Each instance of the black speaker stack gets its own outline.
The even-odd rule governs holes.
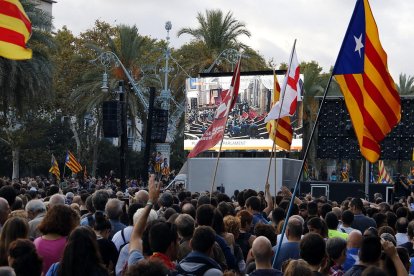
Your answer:
[[[105,138],[112,138],[121,136],[122,130],[121,118],[122,112],[122,103],[119,101],[107,101],[103,102],[103,133]]]
[[[158,143],[164,143],[166,139],[168,128],[168,110],[160,109],[155,107],[153,111],[152,122],[151,142]]]
[[[333,99],[327,99],[321,111],[320,120],[318,126],[317,157],[321,159],[362,159],[359,148],[359,145],[343,98],[335,98]],[[401,121],[381,143],[381,159],[386,160],[411,160],[414,146],[414,98],[401,98]]]

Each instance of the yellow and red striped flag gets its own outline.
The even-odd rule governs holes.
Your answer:
[[[32,30],[31,27],[31,23],[22,6],[18,0],[0,0],[0,56],[8,59],[17,60],[24,60],[32,58],[32,50],[27,48],[26,45],[31,35]]]
[[[269,133],[269,138],[274,141],[276,138],[275,144],[287,151],[290,151],[292,140],[293,132],[290,117],[286,116],[279,119],[279,123],[277,124],[277,120],[271,120],[266,124],[266,128]],[[274,74],[274,88],[272,105],[279,101],[281,89],[277,79],[276,74]],[[278,126],[276,130],[276,125]]]
[[[379,38],[378,30],[369,5],[368,0],[358,0],[337,59],[333,72],[344,96],[348,111],[350,115],[359,144],[362,155],[369,161],[373,163],[379,159],[381,150],[379,144],[392,129],[392,128],[398,124],[401,118],[401,109],[400,98],[393,80],[388,71],[387,60],[387,56],[381,45]]]
[[[56,176],[57,179],[60,179],[60,171],[57,160],[55,158],[53,154],[52,153],[51,165],[51,169],[50,167],[49,172]]]
[[[393,181],[389,174],[387,172],[384,165],[384,161],[383,160],[379,160],[378,163],[379,174],[379,178],[378,182],[381,183],[393,183]]]
[[[75,156],[69,151],[67,151],[67,157],[66,155],[65,165],[75,174],[81,171],[82,171],[82,167],[80,163],[76,160]]]

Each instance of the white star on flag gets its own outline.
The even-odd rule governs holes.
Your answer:
[[[359,53],[360,58],[361,56],[361,50],[364,46],[362,42],[362,32],[361,34],[358,39],[355,35],[354,37],[356,45],[355,48],[355,52],[358,51]]]

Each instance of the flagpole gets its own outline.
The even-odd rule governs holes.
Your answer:
[[[316,120],[312,129],[308,143],[305,151],[301,165],[301,167],[297,178],[291,198],[289,206],[283,226],[281,234],[281,239],[277,246],[276,254],[274,255],[273,262],[272,266],[274,266],[276,260],[279,254],[281,248],[282,242],[286,229],[286,228],[288,221],[292,208],[299,184],[303,172],[305,161],[307,158],[312,140],[314,136],[315,131],[318,124],[321,112],[323,106],[333,77],[333,73],[331,73],[331,74],[324,92],[321,104],[320,105],[316,119]]]
[[[227,126],[227,122],[230,110],[230,108],[232,104],[235,99],[233,99],[234,91],[234,86],[231,90],[231,100],[226,107],[226,121],[222,136],[220,143],[219,151],[218,154],[217,158],[211,186],[210,198],[210,202],[211,202],[213,190],[214,190],[215,182],[216,177],[217,173],[218,166],[221,154],[222,146],[224,138],[225,131]],[[241,53],[238,62],[237,70],[241,71],[240,70],[240,67]]]
[[[269,182],[269,180],[271,165],[274,154],[276,143],[276,138],[277,130],[282,109],[284,100],[284,97],[286,89],[287,84],[287,80],[286,78],[288,78],[290,73],[293,56],[294,51],[295,51],[296,40],[295,38],[294,42],[289,61],[289,65],[288,70],[286,74],[285,80],[284,82],[282,94],[280,95],[282,99],[281,98],[281,103],[278,116],[278,119],[273,121],[276,121],[275,129],[275,133],[273,141],[272,148],[269,160],[267,174],[265,185]],[[276,170],[278,169],[275,169],[275,184],[274,186],[275,190],[275,195],[277,191]],[[275,77],[275,72],[274,75]]]

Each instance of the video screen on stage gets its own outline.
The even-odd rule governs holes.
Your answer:
[[[273,75],[253,75],[242,75],[240,78],[240,87],[237,102],[229,114],[222,147],[222,150],[239,151],[271,151],[273,142],[269,137],[264,120],[272,106],[274,80]],[[230,88],[231,76],[213,76],[215,77],[189,78],[186,81],[186,94],[187,102],[185,119],[184,144],[184,150],[192,150],[193,148],[213,121],[216,108],[219,106],[226,90]],[[302,128],[303,124],[302,99],[301,89],[299,89],[299,99],[295,115],[291,117],[293,132],[293,138],[291,151],[300,151],[302,148]],[[278,81],[281,87],[283,83],[284,75],[277,75]],[[221,143],[218,143],[212,150],[218,150]],[[301,75],[300,83],[302,83],[303,75]]]

